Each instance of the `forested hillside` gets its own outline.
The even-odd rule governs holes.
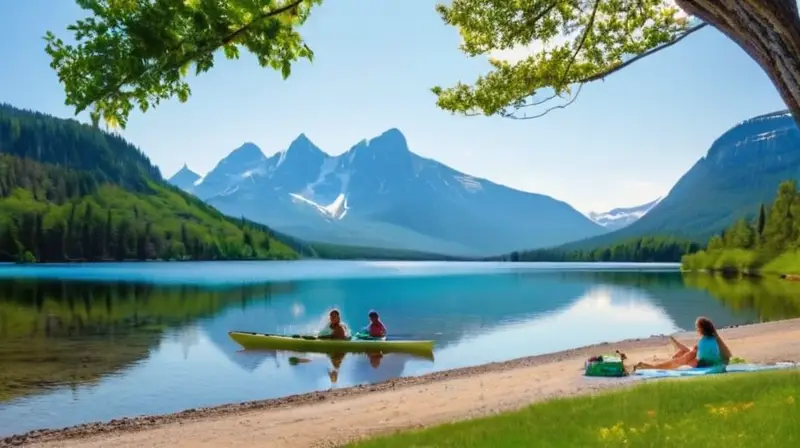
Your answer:
[[[631,238],[656,235],[672,236],[702,242],[717,234],[740,218],[753,219],[760,204],[771,201],[779,184],[786,179],[798,179],[800,163],[800,132],[793,117],[784,110],[747,119],[724,133],[711,145],[706,155],[682,176],[663,200],[638,221],[620,230],[596,237],[566,244],[558,249],[570,250],[606,247]]]
[[[159,171],[142,152],[121,138],[73,120],[60,119],[39,113],[20,110],[7,105],[0,105],[0,261],[63,261],[182,259],[206,260],[225,259],[296,259],[298,250],[309,251],[301,242],[287,238],[279,238],[267,227],[246,221],[226,217],[201,201],[165,183]]]
[[[585,250],[568,250],[559,248],[514,252],[504,257],[509,261],[538,262],[680,262],[682,255],[694,253],[700,248],[698,244],[688,240],[668,237],[643,237],[641,238],[631,238],[609,246]]]
[[[783,273],[800,273],[800,258],[797,253],[800,246],[800,194],[797,189],[797,181],[789,180],[780,184],[774,202],[768,206],[763,205],[755,211],[756,220],[740,219],[719,234],[714,236],[708,241],[707,250],[683,257],[682,263],[685,270],[705,270],[750,272],[757,271]]]

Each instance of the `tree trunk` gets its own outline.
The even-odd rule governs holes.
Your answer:
[[[762,67],[778,90],[798,126],[800,126],[800,21],[796,0],[676,0],[677,5],[688,13],[699,18],[715,27],[735,42]]]

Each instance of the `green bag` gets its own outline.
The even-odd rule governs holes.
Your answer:
[[[624,367],[622,357],[618,355],[603,355],[590,358],[585,362],[585,376],[596,377],[622,377],[627,375],[627,372]]]

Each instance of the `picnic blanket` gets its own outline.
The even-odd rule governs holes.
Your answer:
[[[800,367],[800,363],[788,362],[783,362],[774,364],[734,364],[727,366],[720,366],[700,368],[687,368],[671,370],[653,369],[642,369],[638,370],[631,375],[635,377],[652,378],[684,377],[726,373],[749,372],[753,372]]]

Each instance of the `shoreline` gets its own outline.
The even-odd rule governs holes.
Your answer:
[[[0,447],[21,446],[102,446],[110,444],[121,446],[141,446],[142,442],[133,440],[150,435],[157,438],[146,443],[150,446],[193,446],[206,444],[210,441],[187,427],[204,425],[221,446],[240,446],[224,442],[244,430],[239,425],[246,421],[263,419],[271,424],[252,431],[278,433],[275,446],[320,446],[320,437],[325,437],[324,446],[337,446],[329,439],[337,437],[339,442],[392,430],[409,428],[518,408],[543,399],[587,393],[637,383],[629,378],[583,378],[581,369],[584,360],[590,356],[621,350],[628,355],[628,363],[632,364],[650,354],[663,357],[669,344],[668,335],[655,335],[651,337],[596,344],[557,352],[391,380],[381,383],[306,393],[278,398],[191,409],[169,414],[121,418],[103,422],[91,422],[64,428],[42,429],[0,438]],[[788,320],[731,327],[720,330],[737,356],[741,355],[750,362],[800,361],[800,347],[795,343],[800,334],[800,319]],[[337,420],[343,435],[335,436],[327,430],[315,435],[308,433],[316,418],[303,419],[309,414],[330,418],[342,417],[318,408],[344,406],[354,424],[361,421],[366,428],[345,428],[347,423]],[[372,428],[363,421],[371,417],[367,405],[376,401],[397,408],[396,414],[409,413],[407,421]],[[426,419],[419,417],[423,410],[414,411],[418,394],[427,393],[426,400],[439,397],[448,411],[435,413]],[[277,417],[285,417],[295,428],[281,428]],[[479,393],[481,403],[472,402],[466,393]],[[675,337],[689,341],[694,337],[690,333],[679,333]],[[175,435],[185,432],[196,438],[196,442]],[[456,388],[464,389],[456,397],[446,398]],[[521,387],[519,394],[510,393],[513,387]],[[452,404],[453,398],[462,399],[460,403]],[[362,408],[364,416],[355,415]],[[542,383],[538,390],[533,383]],[[224,431],[232,432],[226,438]]]

